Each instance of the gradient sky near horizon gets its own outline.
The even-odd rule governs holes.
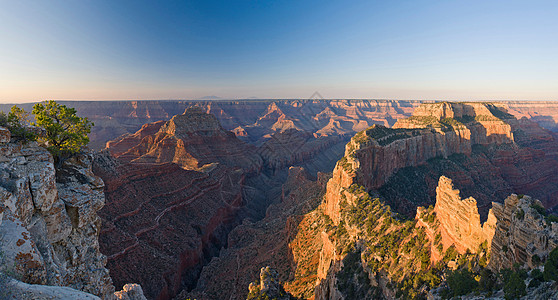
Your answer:
[[[243,1],[57,1],[0,0],[0,103],[37,101],[46,99],[85,100],[193,99],[211,96],[226,98],[308,98],[317,90],[326,98],[489,100],[517,99],[558,101],[558,1]]]

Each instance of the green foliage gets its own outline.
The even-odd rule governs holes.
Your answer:
[[[434,244],[438,245],[441,241],[442,238],[441,233],[437,233],[437,235],[436,235],[434,240]]]
[[[485,268],[483,268],[480,273],[480,279],[478,285],[478,287],[479,291],[484,292],[489,292],[493,291],[496,287],[496,277],[489,269]]]
[[[454,245],[452,245],[447,249],[443,260],[446,262],[457,259],[458,253]]]
[[[535,270],[532,270],[530,275],[532,279],[531,280],[528,286],[530,288],[539,286],[544,280],[544,277],[542,272],[538,269],[533,269]]]
[[[550,214],[545,218],[545,219],[547,223],[548,226],[551,226],[552,223],[558,223],[558,216]]]
[[[14,105],[8,114],[0,112],[0,125],[9,129],[12,137],[12,139],[23,141],[30,141],[36,138],[35,134],[28,130],[29,123],[29,113],[22,109]]]
[[[517,299],[521,297],[526,295],[526,286],[524,281],[521,277],[519,272],[515,272],[511,271],[510,275],[505,281],[503,291],[504,289],[504,295],[506,300]]]
[[[371,285],[367,274],[364,270],[361,263],[361,256],[360,252],[349,252],[343,260],[343,267],[340,272],[337,273],[338,290],[344,295],[346,299],[366,299],[370,298],[371,294],[378,294],[379,292]]]
[[[35,104],[33,108],[33,114],[35,114],[36,121],[35,125],[42,127],[46,130],[46,136],[39,139],[53,155],[58,162],[62,158],[79,152],[83,146],[87,145],[89,141],[87,134],[89,134],[93,125],[87,118],[77,117],[75,108],[69,108],[64,105],[61,105],[51,100],[44,103]]]
[[[558,247],[556,248],[550,252],[549,256],[544,266],[544,270],[543,275],[545,281],[558,281]]]
[[[477,288],[478,284],[474,278],[472,273],[467,270],[468,269],[463,268],[463,269],[452,272],[448,275],[447,279],[447,283],[450,291],[450,295],[456,297],[454,296],[459,296],[467,294],[471,292]]]
[[[545,216],[545,217],[549,215],[548,214],[545,208],[540,205],[536,204],[538,203],[534,203],[530,205],[530,207],[537,211],[540,215]]]
[[[519,208],[516,213],[515,216],[517,219],[522,220],[524,219],[525,213],[523,210],[524,209]]]
[[[540,265],[541,261],[540,257],[536,254],[534,254],[531,259],[532,263],[535,265]]]

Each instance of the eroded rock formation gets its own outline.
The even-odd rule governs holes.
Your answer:
[[[279,280],[284,281],[293,277],[297,274],[301,274],[309,281],[315,281],[315,274],[308,273],[303,266],[309,258],[304,258],[294,262],[291,252],[303,245],[293,246],[289,245],[297,233],[297,228],[300,222],[304,222],[302,216],[315,208],[319,203],[327,178],[322,173],[316,181],[310,180],[307,172],[299,167],[290,167],[288,179],[282,187],[280,202],[270,205],[264,219],[254,223],[247,221],[237,227],[229,234],[227,248],[221,250],[220,254],[204,267],[196,287],[190,293],[184,292],[177,299],[245,299],[247,292],[246,288],[260,273],[260,268],[270,266],[280,273]],[[307,239],[305,247],[318,247],[320,246]]]
[[[496,217],[489,211],[487,222],[481,224],[476,200],[471,197],[465,199],[461,199],[459,190],[455,189],[451,179],[444,176],[441,176],[436,189],[436,203],[434,209],[436,217],[440,224],[440,229],[444,251],[453,244],[457,251],[464,254],[467,250],[476,251],[482,243],[486,241],[489,248],[489,250],[496,227]]]
[[[16,278],[7,281],[8,290],[18,295],[68,295],[81,295],[85,298],[90,297],[75,290],[86,292],[108,299],[113,297],[114,288],[108,271],[105,267],[106,257],[100,253],[98,241],[100,221],[96,213],[104,204],[103,181],[92,173],[90,156],[86,154],[66,160],[60,168],[56,171],[51,154],[35,142],[23,143],[8,143],[9,139],[5,139],[0,145],[0,248],[2,262],[0,272]],[[66,286],[76,290],[58,288],[46,286]]]
[[[541,202],[528,196],[513,194],[505,199],[504,203],[493,203],[492,210],[497,221],[495,234],[492,243],[491,259],[489,265],[492,269],[497,270],[505,268],[511,268],[515,263],[532,268],[538,267],[547,259],[549,252],[558,246],[558,223],[554,223],[545,219],[546,213]]]

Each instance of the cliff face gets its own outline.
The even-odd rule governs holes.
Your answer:
[[[295,268],[289,244],[295,235],[303,214],[308,212],[317,206],[326,178],[321,175],[318,181],[311,181],[306,171],[298,167],[291,167],[289,171],[289,176],[282,189],[280,201],[268,207],[265,218],[254,223],[247,220],[232,230],[228,236],[227,247],[221,250],[218,256],[214,258],[203,268],[194,290],[182,292],[176,299],[246,299],[247,287],[259,273],[261,268],[268,265],[277,270],[282,275],[278,278],[282,281],[292,277],[295,272],[301,272],[300,268]]]
[[[295,130],[274,133],[268,142],[257,148],[240,140],[222,127],[214,116],[194,107],[168,121],[144,125],[138,132],[108,143],[107,152],[97,157],[95,164],[95,173],[102,177],[106,184],[105,191],[108,203],[99,213],[104,222],[100,238],[102,251],[108,256],[108,266],[117,287],[129,281],[140,282],[149,298],[167,299],[175,296],[183,290],[187,293],[200,286],[207,292],[205,274],[213,274],[211,266],[204,267],[204,274],[199,271],[226,245],[230,246],[235,243],[228,236],[230,231],[244,219],[258,220],[263,218],[269,204],[278,202],[282,192],[281,188],[287,177],[287,168],[295,163],[309,168],[315,176],[320,170],[325,169],[340,156],[343,142],[337,137],[319,137]],[[238,275],[243,298],[246,288],[244,283],[252,279],[248,276]],[[132,261],[141,262],[131,270],[130,265]],[[222,289],[223,293],[233,290]],[[231,276],[230,272],[222,276]]]
[[[398,121],[394,127],[411,127],[415,129],[386,129],[381,132],[378,128],[364,131],[364,147],[353,155],[366,170],[357,180],[366,186],[379,187],[381,194],[392,207],[401,213],[412,216],[417,205],[433,204],[434,193],[439,177],[445,175],[451,177],[456,185],[465,193],[472,196],[478,201],[481,218],[485,220],[493,198],[502,199],[513,192],[529,194],[541,200],[546,207],[551,208],[558,204],[557,192],[558,174],[554,171],[558,166],[557,148],[558,142],[552,134],[535,123],[526,119],[517,120],[505,112],[502,107],[479,103],[437,103],[422,105],[429,108],[422,108],[421,115]],[[431,142],[429,136],[435,136],[435,142]],[[429,129],[432,133],[424,132],[424,128]],[[459,139],[447,138],[458,135]],[[462,115],[469,110],[471,115]],[[445,117],[452,114],[455,118]],[[467,109],[460,106],[472,106]],[[441,147],[442,151],[433,151]]]
[[[465,253],[468,249],[476,251],[482,243],[486,241],[489,250],[496,227],[496,218],[490,211],[487,221],[481,225],[476,199],[470,197],[465,199],[461,199],[459,190],[454,189],[451,179],[441,176],[436,191],[436,204],[434,210],[436,217],[440,224],[440,229],[444,251],[452,245],[454,245],[459,253]]]
[[[495,270],[512,267],[514,263],[518,263],[533,268],[537,267],[547,259],[549,252],[558,246],[558,223],[552,223],[545,219],[546,213],[540,201],[527,196],[513,194],[505,199],[504,203],[493,203],[492,210],[497,221],[495,234],[492,243],[491,259],[489,266]]]
[[[48,151],[33,142],[25,145],[12,143],[8,143],[9,139],[3,139],[0,149],[0,249],[2,262],[0,271],[26,283],[35,285],[27,285],[12,280],[9,286],[16,293],[27,293],[31,295],[36,291],[56,294],[56,289],[36,285],[66,286],[105,298],[113,297],[114,288],[108,271],[105,267],[106,257],[100,253],[98,241],[100,221],[96,213],[104,204],[103,181],[92,173],[90,156],[82,155],[66,161],[60,169],[55,170],[52,157]],[[80,294],[69,289],[59,293],[69,293]]]
[[[156,164],[122,164],[107,155],[97,157],[95,164],[95,172],[104,178],[106,183],[105,194],[107,198],[107,206],[98,213],[103,220],[100,236],[101,251],[109,257],[107,265],[117,288],[131,281],[141,283],[147,297],[151,299],[167,299],[174,296],[186,286],[195,282],[203,264],[225,245],[227,233],[237,224],[238,209],[243,205],[242,190],[244,179],[243,173],[218,166],[209,173],[186,170],[175,164],[170,163]]]

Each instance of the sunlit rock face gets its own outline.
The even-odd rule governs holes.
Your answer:
[[[496,217],[490,212],[488,216],[488,220],[483,224],[481,224],[476,200],[471,197],[465,199],[461,199],[459,190],[455,189],[451,179],[444,176],[441,176],[436,191],[436,203],[434,209],[437,218],[440,223],[443,248],[447,249],[453,244],[458,252],[464,253],[468,250],[477,250],[482,243],[486,241],[489,248],[490,247],[496,226]]]

